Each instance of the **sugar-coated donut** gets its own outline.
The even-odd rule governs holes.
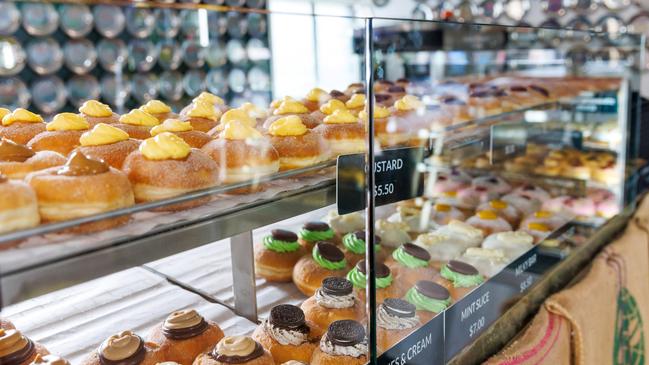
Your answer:
[[[33,189],[27,184],[21,181],[15,180],[10,180],[0,173],[0,194],[3,198],[0,201],[0,220],[2,223],[0,226],[0,233],[1,233],[38,226],[40,220],[37,198]],[[7,248],[7,245],[0,245],[0,249]]]
[[[56,152],[48,151],[43,151],[35,152],[25,145],[21,145],[4,138],[0,142],[0,174],[3,174],[12,179],[23,179],[29,173],[48,168],[62,165],[66,162],[66,158],[62,155]]]

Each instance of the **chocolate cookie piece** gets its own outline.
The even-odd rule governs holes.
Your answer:
[[[321,241],[316,243],[317,250],[322,257],[327,260],[333,262],[338,262],[344,260],[344,253],[337,247],[333,244],[325,241]]]
[[[451,271],[464,275],[478,275],[479,273],[477,269],[471,265],[460,261],[455,260],[451,260],[447,265],[447,266]]]
[[[411,318],[415,316],[416,312],[416,306],[404,300],[395,298],[388,298],[381,304],[386,311],[386,312],[393,316],[400,318]]]
[[[408,254],[414,257],[424,261],[430,261],[431,259],[430,253],[425,249],[415,244],[410,243],[406,243],[402,245],[403,250]]]
[[[366,233],[364,230],[360,230],[362,231],[358,231],[354,232],[354,236],[355,235],[357,239],[365,241]],[[374,239],[374,244],[376,245],[380,244],[381,240],[379,236],[375,234]]]
[[[447,289],[440,285],[431,281],[419,280],[414,286],[417,291],[423,295],[429,298],[439,300],[446,300],[450,297],[450,293]]]
[[[389,276],[391,272],[390,271],[389,267],[382,263],[377,263],[376,267],[375,268],[375,274],[376,278],[384,278]],[[366,274],[365,261],[365,259],[361,259],[356,265],[356,267],[361,273]]]
[[[328,277],[323,280],[322,285],[322,289],[323,293],[334,296],[343,296],[351,294],[353,290],[353,285],[350,281],[345,278],[337,277]]]
[[[365,336],[366,336],[364,327],[358,322],[353,320],[339,320],[330,324],[326,335],[328,340],[334,345],[343,346],[353,346],[365,341]]]
[[[271,232],[272,238],[276,240],[287,242],[294,242],[298,240],[298,235],[293,232],[287,230],[279,229],[273,229]]]
[[[305,316],[302,310],[297,306],[286,304],[281,304],[272,308],[270,313],[269,320],[270,324],[275,327],[288,330],[304,332],[306,330],[308,333],[308,328],[305,322]]]
[[[308,222],[303,225],[303,228],[310,231],[316,231],[320,232],[329,230],[331,228],[330,227],[327,223],[323,222],[315,221],[311,221],[313,222]]]

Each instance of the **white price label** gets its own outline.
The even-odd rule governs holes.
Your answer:
[[[472,337],[477,334],[478,334],[481,329],[484,328],[485,324],[485,317],[483,316],[469,326],[469,336]]]
[[[385,183],[387,184],[383,184],[375,185],[374,194],[375,197],[386,196],[394,193],[394,184],[392,183]]]

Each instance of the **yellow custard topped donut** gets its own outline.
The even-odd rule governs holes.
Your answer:
[[[223,114],[220,120],[220,124],[219,126],[222,130],[226,124],[233,121],[237,121],[250,127],[254,127],[257,123],[256,120],[251,117],[245,110],[236,108],[238,109],[233,109],[229,110]]]
[[[274,112],[275,115],[298,114],[304,114],[309,112],[308,108],[301,103],[295,100],[284,100]]]
[[[162,123],[152,128],[150,132],[153,137],[164,132],[181,132],[192,131],[193,128],[190,122],[183,122],[177,119],[168,119]]]
[[[84,102],[79,109],[80,112],[88,116],[93,117],[110,117],[113,113],[110,107],[107,105],[95,100],[89,100]]]
[[[305,99],[309,101],[316,102],[326,99],[329,95],[326,91],[320,88],[313,88],[306,94]]]
[[[411,95],[407,95],[402,98],[398,100],[393,104],[395,108],[400,111],[409,111],[418,109],[424,107],[423,103],[418,97]]]
[[[391,113],[389,109],[385,107],[376,105],[374,108],[374,118],[376,119],[389,117]],[[364,110],[359,113],[359,117],[367,122],[368,118],[368,112]]]
[[[88,122],[84,118],[78,114],[72,113],[60,113],[55,116],[51,122],[47,123],[46,128],[47,131],[60,131],[83,130],[88,129],[90,126]]]
[[[91,130],[82,134],[80,141],[81,146],[95,146],[106,145],[128,140],[130,136],[125,131],[104,123],[99,123]]]
[[[185,159],[191,152],[191,147],[181,138],[169,132],[164,132],[146,140],[145,139],[139,147],[140,152],[149,160]]]
[[[146,103],[147,104],[142,105],[139,109],[145,112],[153,115],[156,114],[162,114],[169,113],[173,110],[167,105],[159,100],[151,100]]]
[[[17,122],[28,123],[42,123],[44,122],[43,118],[39,115],[22,108],[17,108],[12,112],[5,115],[2,119],[2,125],[7,126]]]
[[[195,103],[199,101],[203,101],[209,103],[213,105],[224,105],[225,103],[223,99],[211,93],[207,92],[203,91],[205,92],[201,92],[198,96],[193,99],[193,103]]]
[[[208,119],[214,121],[218,120],[221,115],[221,113],[218,109],[214,107],[214,104],[209,102],[204,99],[199,99],[194,102],[187,113],[187,117]]]
[[[0,108],[0,120],[1,120],[7,115],[11,113],[12,112],[8,109],[4,108]]]
[[[289,96],[282,97],[284,98],[274,100],[270,103],[270,107],[275,109],[280,107],[279,106],[284,102],[287,101],[295,101],[295,99],[293,97]]]
[[[261,133],[255,129],[249,126],[239,122],[234,121],[226,124],[223,130],[218,136],[229,140],[241,140],[262,138],[263,137]]]
[[[137,126],[152,127],[160,124],[158,119],[152,115],[146,112],[139,109],[135,109],[126,114],[121,116],[119,120],[120,123],[125,124]]]
[[[364,107],[366,100],[365,95],[363,94],[354,94],[345,104],[347,108],[353,109],[358,108]]]
[[[334,111],[343,109],[342,110],[346,109],[345,103],[337,99],[331,99],[326,103],[321,106],[320,109],[321,112],[327,115],[331,115]]]
[[[341,110],[336,110],[330,115],[324,118],[323,122],[326,124],[347,124],[356,123],[358,120],[352,113],[345,109],[339,109]]]
[[[302,122],[298,116],[288,116],[279,119],[272,123],[268,131],[270,135],[277,136],[299,136],[303,135],[307,133],[308,129]]]

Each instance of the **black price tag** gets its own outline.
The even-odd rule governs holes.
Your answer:
[[[440,314],[427,323],[378,357],[378,365],[436,365],[445,363],[443,350],[444,346],[444,316]]]
[[[525,154],[526,150],[527,136],[527,130],[524,123],[504,123],[502,124],[498,124],[491,127],[491,163],[494,164],[499,163],[517,156]]]
[[[424,149],[419,147],[417,148],[403,148],[383,151],[375,157],[374,171],[375,175],[375,185],[374,194],[376,206],[384,205],[414,198],[423,194],[423,175],[418,170],[418,165],[422,162]],[[339,156],[337,164],[337,199],[338,213],[342,215],[362,210],[366,208],[366,172],[365,153]]]

